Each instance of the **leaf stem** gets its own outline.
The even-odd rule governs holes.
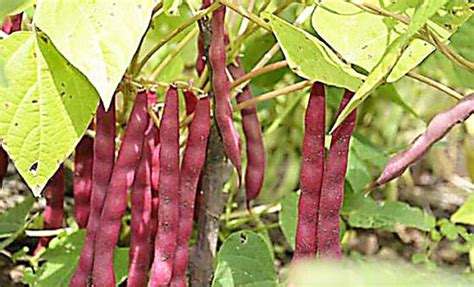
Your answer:
[[[241,77],[237,79],[233,82],[231,84],[231,88],[235,88],[240,86],[242,84],[256,77],[279,69],[287,66],[288,64],[286,60],[282,60],[258,69],[255,69]]]
[[[305,80],[278,90],[276,90],[266,93],[262,95],[243,102],[239,104],[234,106],[234,111],[238,111],[247,107],[256,105],[256,104],[276,97],[294,92],[308,87],[312,85],[312,81],[308,80]]]
[[[179,34],[193,24],[218,8],[222,5],[217,1],[205,9],[201,10],[188,20],[174,30],[168,34],[159,42],[146,54],[138,65],[137,70],[140,71],[144,66],[156,52],[170,41]]]
[[[449,87],[446,86],[432,79],[417,73],[413,71],[411,71],[406,74],[410,77],[428,85],[436,89],[445,93],[458,101],[462,100],[464,97],[463,95]]]

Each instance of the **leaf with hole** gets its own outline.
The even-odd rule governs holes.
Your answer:
[[[70,155],[84,133],[96,109],[98,100],[97,93],[86,78],[63,58],[46,35],[32,32],[18,32],[0,41],[0,62],[5,62],[6,85],[0,85],[0,136],[5,150],[21,175],[33,192],[35,196],[39,196],[48,180],[55,172],[63,161]]]
[[[235,233],[228,237],[222,245],[217,256],[217,264],[216,271],[212,285],[214,287],[250,286],[269,287],[274,287],[277,283],[277,278],[272,256],[271,251],[263,238],[259,235],[250,231],[243,231]]]

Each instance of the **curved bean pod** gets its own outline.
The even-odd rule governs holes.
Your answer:
[[[436,115],[430,122],[425,132],[417,137],[416,139],[407,150],[399,153],[390,159],[379,178],[368,188],[372,189],[381,185],[382,185],[399,176],[413,163],[422,157],[432,145],[446,135],[447,132],[455,125],[469,118],[474,112],[474,94],[471,94],[447,111]]]
[[[240,137],[233,121],[233,110],[230,101],[230,83],[226,73],[226,46],[225,42],[226,36],[224,23],[226,7],[222,6],[213,12],[213,17],[211,21],[212,34],[209,51],[209,60],[212,67],[212,90],[214,95],[215,105],[215,116],[222,138],[227,157],[236,168],[239,176],[239,183],[241,178],[241,146]]]
[[[245,173],[245,185],[247,206],[249,206],[249,202],[254,199],[259,195],[264,180],[265,170],[265,151],[260,123],[258,118],[257,111],[255,106],[250,106],[241,110],[243,128],[246,141],[247,165]],[[247,84],[237,96],[237,102],[239,103],[252,99],[252,93],[249,85]],[[229,70],[233,78],[240,78],[245,74],[238,58],[236,60],[238,66],[230,65]]]

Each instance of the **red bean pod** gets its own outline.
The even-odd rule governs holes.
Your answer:
[[[75,149],[74,174],[74,185],[73,189],[74,201],[74,210],[76,221],[80,228],[86,228],[90,211],[90,199],[92,188],[93,155],[93,139],[85,134]]]
[[[165,104],[162,119],[160,126],[160,170],[158,192],[159,190],[158,229],[155,244],[154,260],[153,262],[148,286],[156,286],[167,285],[171,280],[175,249],[176,249],[178,237],[179,209],[179,194],[178,196],[180,174],[179,165],[179,109],[178,92],[175,87],[170,87],[166,94]]]
[[[326,117],[325,108],[325,92],[323,83],[315,82],[312,87],[306,112],[304,124],[305,128],[303,142],[300,184],[301,193],[299,201],[295,251],[293,260],[297,260],[301,258],[315,256],[317,252],[317,245],[318,235],[317,231],[319,211],[319,205],[324,172],[325,150],[325,121]]]
[[[160,164],[159,165],[160,142],[160,133],[159,128],[154,125],[154,145],[151,150],[151,178],[152,200],[151,227],[150,236],[151,241],[154,242],[158,226],[158,212],[159,202],[158,187]],[[154,97],[149,104],[150,105],[156,103],[156,93],[153,93]],[[152,256],[153,259],[153,253]]]
[[[4,149],[0,145],[0,188],[3,184],[3,180],[5,177],[7,172],[8,162],[8,155]]]
[[[144,135],[145,139],[139,166],[134,180],[133,189],[131,195],[131,226],[130,261],[129,272],[127,282],[127,286],[134,287],[146,286],[152,252],[151,229],[152,196],[151,183],[151,152],[155,145],[155,140],[154,135],[156,131],[154,122],[148,117],[148,127]],[[154,92],[147,92],[148,103],[149,107],[157,101]]]
[[[91,282],[91,278],[93,265],[94,245],[96,234],[99,228],[101,212],[114,165],[115,155],[116,117],[114,100],[107,113],[101,101],[96,114],[96,123],[95,127],[96,131],[94,140],[93,149],[92,186],[91,200],[90,203],[91,207],[87,227],[87,233],[85,241],[82,248],[77,270],[74,275],[69,286],[79,287],[88,286]]]
[[[474,94],[471,94],[447,111],[436,115],[430,122],[425,132],[417,137],[408,149],[399,153],[390,159],[379,178],[369,187],[374,188],[384,184],[393,179],[399,176],[413,163],[422,157],[432,145],[446,135],[446,134],[454,125],[467,119],[474,113]]]
[[[148,126],[147,101],[146,92],[140,91],[137,95],[135,101],[124,135],[114,167],[106,195],[100,219],[100,226],[97,231],[95,242],[93,273],[93,284],[96,286],[115,286],[115,279],[113,265],[114,250],[119,238],[119,233],[121,224],[121,220],[125,212],[127,204],[127,193],[133,182],[137,167],[141,157],[144,140],[143,136]]]
[[[186,269],[188,264],[189,254],[189,248],[188,244],[193,228],[193,221],[195,197],[200,174],[205,164],[206,156],[207,143],[210,131],[210,99],[207,97],[200,100],[197,105],[194,117],[189,129],[189,134],[183,157],[181,169],[179,188],[179,220],[178,243],[175,254],[172,280],[170,286],[186,286]]]
[[[61,165],[54,175],[49,181],[46,186],[44,194],[46,201],[46,206],[43,215],[43,230],[57,229],[61,228],[63,223],[64,213],[64,194],[65,190],[64,179],[64,169],[62,165]],[[33,254],[37,254],[43,247],[47,247],[52,237],[42,237],[39,242]]]
[[[21,30],[22,20],[22,13],[20,13],[18,14],[13,16],[7,17],[2,26],[2,31],[6,33],[6,34],[10,34],[13,32]]]
[[[212,90],[214,95],[215,105],[215,116],[222,138],[226,154],[230,161],[236,167],[240,181],[241,177],[241,146],[240,137],[233,121],[233,110],[230,101],[230,83],[226,73],[226,46],[225,41],[226,37],[224,20],[225,18],[226,7],[222,6],[213,12],[213,17],[211,21],[212,34],[209,51],[209,60],[212,67]]]
[[[333,133],[329,152],[325,168],[321,194],[318,227],[317,233],[318,239],[318,250],[321,257],[338,258],[342,256],[342,252],[340,244],[340,237],[339,214],[343,202],[344,188],[344,184],[346,172],[350,140],[355,125],[356,115],[355,109],[341,124]],[[354,93],[346,90],[339,108],[339,114],[352,97]]]
[[[265,151],[260,122],[258,118],[257,111],[255,106],[250,106],[241,110],[243,129],[246,141],[247,165],[245,175],[245,183],[247,206],[249,206],[249,202],[258,196],[262,187],[265,173]],[[252,93],[250,88],[247,84],[237,96],[237,102],[240,103],[252,99]],[[229,70],[234,78],[240,78],[245,74],[238,58],[236,60],[238,66],[230,65]]]

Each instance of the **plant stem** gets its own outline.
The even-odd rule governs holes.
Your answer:
[[[254,98],[250,100],[246,101],[234,106],[234,111],[238,111],[247,107],[250,106],[256,105],[256,104],[276,97],[294,92],[308,87],[312,85],[312,81],[310,80],[305,80],[278,90],[272,91],[264,94],[260,96]]]
[[[432,79],[412,71],[410,71],[407,75],[410,77],[426,84],[445,93],[458,101],[463,100],[464,96],[456,91]]]
[[[211,13],[222,5],[216,1],[210,6],[198,12],[198,13],[168,34],[159,42],[146,54],[138,65],[137,70],[139,72],[150,59],[159,49],[165,45],[175,37],[190,26],[210,13]]]
[[[259,26],[271,32],[272,32],[271,26],[259,17],[256,15],[246,10],[239,6],[237,6],[227,0],[218,0],[221,4],[226,6],[232,10],[236,12],[242,16],[250,20],[255,23]]]
[[[263,74],[274,71],[287,66],[288,64],[286,60],[282,60],[282,61],[277,62],[258,69],[253,69],[252,71],[237,79],[233,82],[231,84],[231,88],[237,88],[235,87],[244,88],[242,87],[238,87],[245,82],[249,81],[254,78]]]
[[[206,163],[202,176],[202,190],[203,190],[201,207],[199,211],[198,226],[198,230],[195,248],[192,254],[191,267],[191,286],[211,286],[212,278],[214,271],[214,259],[216,254],[219,231],[219,219],[223,211],[226,200],[225,195],[222,191],[224,185],[227,180],[225,172],[227,164],[226,163],[224,147],[215,122],[211,125],[211,132],[208,144]]]
[[[183,49],[194,37],[198,32],[199,30],[196,26],[189,34],[185,36],[181,42],[175,47],[171,53],[166,56],[160,64],[151,75],[148,80],[154,80],[163,70],[163,69],[167,67],[170,63]]]

